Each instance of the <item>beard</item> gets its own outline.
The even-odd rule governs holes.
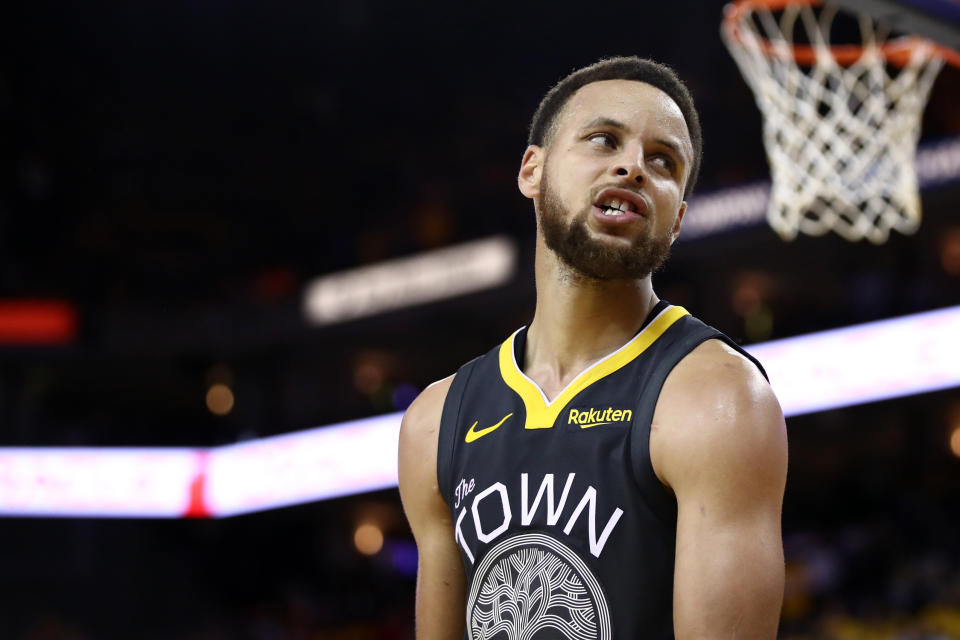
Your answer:
[[[543,194],[538,213],[538,221],[547,247],[556,253],[561,262],[581,276],[597,280],[641,279],[649,276],[663,265],[669,255],[672,237],[670,232],[662,236],[639,237],[627,246],[611,246],[591,236],[587,226],[587,217],[592,214],[590,205],[576,215],[572,215],[549,186],[544,168],[541,189]]]

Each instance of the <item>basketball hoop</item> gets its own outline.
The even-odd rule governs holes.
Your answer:
[[[919,37],[887,38],[886,29],[864,14],[851,17],[849,26],[858,32],[859,42],[832,44],[830,31],[836,31],[837,8],[814,0],[739,0],[725,7],[722,38],[753,92],[763,116],[763,137],[773,180],[767,220],[783,239],[792,240],[797,234],[822,235],[832,230],[851,242],[866,239],[879,245],[887,240],[891,229],[907,234],[914,233],[920,222],[920,201],[914,162],[922,115],[931,87],[945,60],[960,67],[960,54]]]

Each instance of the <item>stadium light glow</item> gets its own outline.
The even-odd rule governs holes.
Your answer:
[[[211,449],[208,460],[205,502],[209,514],[217,518],[393,487],[397,481],[397,446],[401,413],[385,415]]]
[[[0,345],[63,345],[74,341],[78,328],[78,311],[71,302],[63,300],[25,300],[8,299],[0,301]]]
[[[514,274],[516,259],[516,248],[513,240],[504,236],[497,236],[316,278],[306,287],[303,306],[307,319],[314,324],[325,325],[474,292],[504,284]]]
[[[0,448],[0,514],[26,516],[125,517],[175,518],[184,516],[191,510],[192,486],[201,469],[203,457],[200,450],[186,448],[99,448],[66,447],[62,448]]]
[[[210,449],[120,448],[0,448],[0,515],[112,517],[224,517],[393,487],[397,480],[397,444],[402,413],[395,413]],[[754,345],[747,350],[762,361],[787,416],[960,386],[960,306]]]
[[[748,346],[748,351],[763,363],[785,414],[790,416],[960,386],[960,306]]]

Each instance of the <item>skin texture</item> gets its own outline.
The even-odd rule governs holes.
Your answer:
[[[619,273],[620,254],[674,242],[687,207],[682,198],[693,151],[680,109],[664,92],[641,82],[614,80],[592,83],[580,89],[564,107],[547,147],[528,146],[517,178],[520,191],[534,202],[538,220],[536,267],[537,305],[527,336],[524,372],[552,399],[586,367],[628,342],[657,301],[649,275]],[[782,598],[784,571],[780,522],[787,461],[786,431],[781,410],[767,382],[751,363],[724,344],[713,340],[701,344],[677,365],[665,382],[655,411],[650,440],[651,459],[656,475],[678,500],[678,521],[674,593],[674,625],[676,638],[775,638]],[[426,389],[407,411],[400,431],[400,493],[421,554],[417,596],[417,639],[424,640],[463,638],[465,579],[449,513],[437,489],[436,460],[440,416],[450,377]],[[626,188],[644,197],[648,213],[625,225],[610,225],[592,215],[597,195],[606,187]],[[585,272],[554,238],[548,247],[542,231],[545,216],[548,224],[579,233],[579,241],[592,243],[589,255],[610,263]]]
[[[459,550],[456,545],[449,511],[439,492],[436,469],[438,435],[443,402],[453,378],[449,376],[425,389],[408,409],[401,423],[399,450],[399,480],[401,499],[415,538],[419,554],[416,599],[416,637],[420,640],[462,640],[465,624],[465,578]]]
[[[708,340],[677,365],[666,380],[656,408],[651,430],[651,457],[655,473],[675,493],[679,507],[674,581],[674,624],[677,640],[688,638],[775,638],[783,595],[784,567],[780,521],[787,462],[786,432],[781,410],[765,379],[752,364],[723,343]]]

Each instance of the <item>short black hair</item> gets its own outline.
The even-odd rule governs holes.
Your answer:
[[[702,133],[699,118],[691,93],[673,69],[663,64],[634,56],[603,59],[589,66],[573,71],[549,90],[540,103],[531,121],[527,145],[547,146],[555,135],[558,115],[571,97],[584,85],[607,80],[625,80],[642,82],[653,86],[667,94],[679,107],[685,120],[693,147],[693,158],[683,198],[688,197],[698,177],[702,156]]]

